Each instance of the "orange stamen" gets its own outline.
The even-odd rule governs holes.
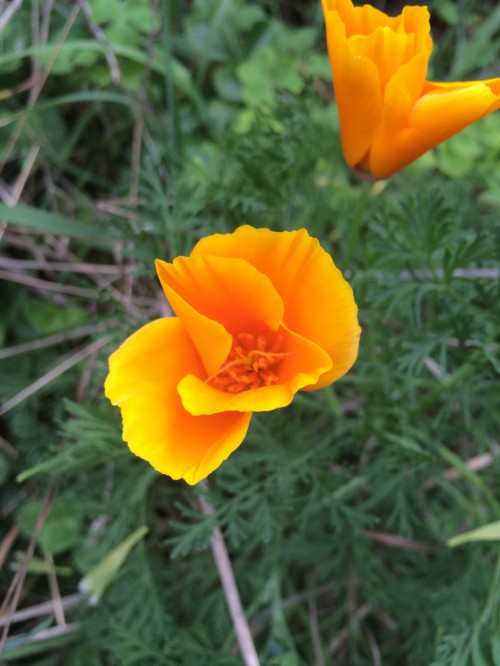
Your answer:
[[[238,393],[245,390],[274,385],[279,382],[279,377],[276,373],[277,367],[283,357],[293,354],[293,352],[279,352],[283,341],[283,336],[277,334],[268,349],[268,338],[264,335],[255,335],[247,333],[242,333],[237,335],[233,341],[233,345],[226,361],[217,372],[206,379],[205,383],[210,384],[215,388],[230,393]]]

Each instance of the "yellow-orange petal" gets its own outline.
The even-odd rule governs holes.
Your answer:
[[[406,34],[415,33],[415,54],[426,50],[429,59],[433,46],[433,42],[430,33],[430,14],[426,6],[404,6],[402,14],[396,17],[396,30],[404,31]]]
[[[407,110],[405,110],[405,114],[403,122],[406,122],[411,108],[421,96],[426,84],[425,78],[427,73],[428,65],[428,52],[421,52],[416,55],[408,62],[399,67],[387,84],[385,92],[385,100],[392,100],[394,95],[404,92],[409,101]]]
[[[417,55],[416,48],[416,37],[414,33],[407,34],[402,32],[395,32],[387,27],[379,27],[370,36],[355,35],[348,39],[348,46],[353,56],[358,59],[366,58],[374,64],[378,73],[382,97],[388,83],[397,73],[400,68],[409,62]],[[420,81],[420,91],[425,81],[426,66]],[[427,50],[425,50],[426,62],[428,58]]]
[[[280,381],[274,385],[245,390],[235,395],[215,388],[204,382],[199,376],[189,375],[180,382],[178,389],[184,408],[194,415],[214,414],[232,410],[244,412],[269,411],[289,405],[297,391],[317,382],[320,377],[331,368],[332,362],[328,354],[311,341],[282,327],[279,332],[283,335],[284,342],[280,350],[286,353],[276,371]]]
[[[395,18],[390,17],[381,11],[370,5],[365,5],[355,8],[351,0],[322,0],[323,11],[326,19],[327,14],[336,12],[338,14],[345,26],[347,36],[355,34],[371,34],[378,26],[394,26],[396,22]]]
[[[374,139],[382,117],[382,91],[379,72],[376,66],[371,60],[357,56],[350,51],[347,44],[343,57],[342,63],[333,76],[334,89],[340,124],[342,150],[346,161],[349,166],[355,166],[367,154]]]
[[[242,258],[230,258],[215,256],[198,256],[192,255],[188,257],[178,257],[170,264],[157,259],[158,274],[163,287],[178,294],[200,313],[220,323],[231,333],[264,329],[276,330],[280,324],[283,314],[283,303],[268,277]]]
[[[238,257],[244,259],[269,278],[284,304],[283,321],[289,329],[320,346],[332,359],[333,367],[318,379],[310,388],[320,388],[338,379],[350,369],[357,356],[360,332],[357,317],[357,308],[351,288],[335,265],[330,255],[324,251],[317,240],[310,237],[305,229],[288,232],[275,232],[268,229],[258,229],[243,225],[231,234],[215,234],[200,240],[193,250],[191,256],[196,257],[210,255],[225,257]]]
[[[337,12],[328,12],[325,16],[328,49],[333,76],[335,95],[340,120],[342,148],[347,163],[352,166],[360,162],[367,152],[373,140],[382,116],[382,93],[379,73],[375,65],[370,59],[359,56],[350,46],[346,38],[345,27]]]
[[[423,95],[434,93],[444,93],[474,87],[478,85],[487,86],[493,95],[491,108],[490,106],[483,115],[485,115],[500,108],[500,78],[494,78],[496,79],[470,81],[464,82],[436,82],[426,81],[424,86]]]
[[[243,442],[252,414],[233,412],[220,413],[209,416],[193,416],[184,409],[176,387],[187,374],[204,374],[204,369],[196,351],[181,322],[175,318],[155,320],[140,329],[126,340],[111,356],[109,372],[105,384],[105,393],[112,403],[120,407],[123,421],[123,437],[134,454],[146,460],[158,471],[175,479],[183,478],[190,484],[197,483],[219,466]]]
[[[233,337],[221,324],[201,314],[174,291],[164,285],[163,287],[172,308],[176,312],[199,355],[208,377],[218,369],[228,356],[232,345]]]
[[[322,0],[323,11],[326,20],[328,14],[336,12],[345,26],[346,35],[370,35],[380,27],[388,27],[391,31],[409,34],[414,33],[419,41],[421,38],[428,48],[432,49],[432,41],[429,36],[430,30],[430,16],[426,6],[406,6],[400,15],[392,17],[370,5],[366,4],[356,8],[350,0]]]
[[[157,260],[157,272],[166,295],[174,311],[181,320],[199,352],[208,375],[213,374],[227,357],[232,343],[231,335],[243,332],[252,333],[277,329],[283,315],[283,303],[268,278],[242,259],[211,257],[177,257],[172,264]]]
[[[485,85],[482,81],[475,84],[468,83],[463,86],[456,84],[440,86],[434,83],[432,91],[425,94],[407,111],[409,100],[402,91],[396,92],[385,104],[383,121],[370,151],[367,168],[375,178],[384,178],[399,170],[413,161],[429,150],[446,140],[500,106],[500,94],[496,90],[496,84]]]

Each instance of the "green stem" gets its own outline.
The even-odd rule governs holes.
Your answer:
[[[174,24],[174,2],[167,0],[162,3],[163,15],[163,37],[165,49],[166,65],[166,76],[165,80],[167,111],[168,124],[173,160],[177,163],[179,155],[179,151],[177,135],[177,115],[173,69],[173,46]]]
[[[218,32],[226,19],[231,3],[226,0],[222,0],[219,5],[215,13],[214,19],[210,25],[208,34],[203,52],[202,52],[196,79],[197,81],[197,86],[200,91],[203,89],[204,82],[210,57],[210,53]]]
[[[349,232],[346,251],[345,250],[343,261],[345,269],[348,267],[356,250],[359,244],[359,240],[364,217],[364,213],[367,201],[371,190],[372,184],[370,183],[363,183],[361,186],[361,191],[358,200],[353,219]]]
[[[323,391],[323,395],[324,395],[334,417],[337,418],[342,415],[342,411],[334,390],[331,384],[328,386],[324,387]]]

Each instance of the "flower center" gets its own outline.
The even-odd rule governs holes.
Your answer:
[[[256,335],[245,333],[240,333],[234,337],[231,350],[225,362],[218,371],[206,379],[205,383],[209,384],[215,388],[226,392],[235,394],[243,391],[276,384],[280,380],[276,369],[283,357],[291,354],[284,352],[280,352],[284,336],[277,334],[271,342],[264,334]]]

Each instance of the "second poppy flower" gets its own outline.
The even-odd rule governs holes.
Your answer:
[[[349,166],[367,173],[377,179],[386,177],[406,166],[424,153],[500,107],[500,78],[487,80],[451,83],[438,83],[425,80],[432,48],[429,13],[426,6],[406,6],[399,16],[391,17],[369,5],[355,7],[351,0],[322,0],[329,54],[340,121],[343,152]]]

